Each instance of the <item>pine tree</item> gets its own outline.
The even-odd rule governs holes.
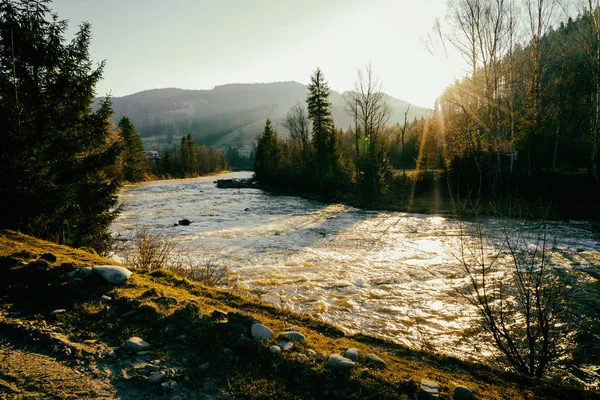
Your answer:
[[[337,188],[346,184],[348,180],[348,173],[345,167],[342,159],[341,138],[335,129],[331,111],[331,105],[329,102],[329,88],[321,70],[317,68],[311,77],[311,81],[308,86],[309,93],[306,100],[308,111],[308,117],[312,122],[312,144],[314,149],[316,161],[316,170],[317,180],[322,190],[327,191]]]
[[[190,132],[186,136],[182,137],[181,142],[181,146],[180,150],[181,156],[181,162],[182,172],[184,177],[190,176],[194,176],[198,175],[199,168],[198,157],[198,147],[194,141]]]
[[[116,164],[121,144],[111,136],[110,123],[112,109],[109,99],[100,102],[97,112],[92,112],[91,106],[95,93],[95,86],[102,76],[104,62],[94,69],[89,54],[91,35],[90,24],[83,23],[71,43],[65,43],[64,33],[68,24],[50,16],[49,0],[0,0],[0,144],[0,206],[4,211],[0,217],[0,228],[19,230],[75,246],[90,246],[99,251],[105,251],[110,241],[108,227],[116,215],[117,193],[119,182]]]
[[[280,170],[282,163],[282,150],[279,143],[276,131],[272,127],[270,119],[267,119],[264,130],[258,139],[255,162],[254,166],[256,179],[261,182],[273,184],[280,181]]]
[[[134,182],[138,182],[143,180],[148,172],[148,163],[146,158],[142,140],[135,128],[127,116],[123,116],[118,125],[120,129],[121,136],[123,143],[123,153],[122,157],[123,163],[123,177],[125,181]]]

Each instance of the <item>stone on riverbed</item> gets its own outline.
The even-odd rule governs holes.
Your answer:
[[[439,385],[435,382],[428,380],[423,379],[420,384],[420,388],[418,398],[420,400],[439,399]]]
[[[359,350],[355,348],[348,348],[345,353],[345,357],[355,362],[357,362],[359,358]]]
[[[329,357],[328,362],[328,366],[338,370],[347,370],[351,369],[356,365],[353,361],[338,354],[333,354]]]
[[[106,283],[117,286],[123,284],[130,276],[132,272],[124,267],[112,265],[100,265],[92,267],[92,272],[97,275],[101,277]]]
[[[306,338],[303,334],[295,331],[288,331],[280,333],[279,337],[288,341],[294,342],[295,341],[304,341]]]
[[[267,327],[259,323],[254,323],[251,328],[251,333],[252,337],[256,340],[267,340],[273,337],[273,332]]]

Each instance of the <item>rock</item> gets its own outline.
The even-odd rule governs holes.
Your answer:
[[[58,309],[54,310],[49,314],[53,316],[61,314],[66,313],[66,310],[64,309]]]
[[[367,354],[365,357],[365,362],[373,365],[379,367],[385,368],[387,364],[386,363],[386,362],[376,355],[371,353],[372,354]]]
[[[183,219],[178,221],[178,224],[182,226],[189,226],[192,222],[190,220],[186,219]]]
[[[38,258],[52,263],[56,262],[57,259],[55,255],[49,252],[43,254]]]
[[[109,302],[113,299],[110,296],[104,295],[102,296],[101,297],[101,301],[108,302]]]
[[[169,324],[164,328],[163,332],[166,334],[174,336],[177,332],[177,329],[175,325],[171,324]]]
[[[308,349],[306,353],[308,355],[306,356],[312,357],[316,357],[317,353],[312,349]]]
[[[439,399],[439,385],[435,382],[428,380],[421,380],[418,398],[420,400],[435,399]]]
[[[363,368],[360,372],[360,376],[364,378],[368,377],[369,375],[369,369],[367,368]]]
[[[287,340],[292,342],[297,341],[305,341],[305,338],[306,339],[304,335],[298,332],[294,331],[288,331],[280,333],[279,338]]]
[[[196,299],[192,298],[184,300],[184,303],[196,303],[197,301]]]
[[[124,347],[135,352],[147,350],[150,346],[151,345],[138,337],[133,337],[129,339],[124,343]]]
[[[222,320],[226,318],[227,318],[227,314],[225,312],[218,310],[214,310],[211,315],[211,319],[212,318],[216,320]]]
[[[139,356],[145,356],[151,353],[150,352],[150,351],[145,350],[143,351],[138,351],[136,354]]]
[[[256,340],[267,340],[273,337],[273,334],[271,330],[267,327],[259,323],[254,323],[251,328],[251,333],[252,337]]]
[[[134,310],[132,311],[127,312],[122,315],[122,318],[127,318],[133,315],[137,314],[137,311]]]
[[[161,389],[166,392],[173,392],[177,390],[178,386],[177,382],[172,380],[168,381],[161,384]]]
[[[285,351],[291,351],[293,347],[293,343],[284,340],[280,340],[277,342],[284,352]]]
[[[269,351],[273,354],[278,354],[282,352],[282,351],[281,347],[276,345],[272,345],[271,347],[270,345]]]
[[[245,208],[244,211],[246,212],[250,211],[250,208]]]
[[[92,272],[97,275],[101,277],[108,284],[117,286],[122,284],[129,278],[132,273],[131,271],[123,267],[111,265],[101,265],[92,267]]]
[[[175,340],[180,341],[185,341],[187,337],[185,334],[182,334],[178,336],[175,339]]]
[[[164,296],[151,300],[158,304],[163,305],[174,305],[178,303],[177,299],[171,296]]]
[[[457,400],[470,400],[473,398],[473,394],[471,390],[464,386],[460,385],[459,385],[455,387],[454,392],[454,399]]]
[[[347,349],[344,356],[349,359],[355,362],[357,362],[359,358],[359,350],[355,348],[350,348],[348,349]]]
[[[166,378],[166,376],[163,372],[159,372],[152,375],[148,378],[148,382],[152,384],[159,384],[163,382]]]
[[[144,367],[144,371],[147,373],[154,373],[158,371],[159,369],[159,367],[157,365],[147,364]]]
[[[353,361],[338,354],[333,354],[329,357],[328,362],[328,366],[338,370],[347,370],[351,369],[356,365]]]
[[[251,317],[243,315],[238,313],[233,313],[231,312],[227,314],[228,321],[224,324],[221,324],[221,329],[225,329],[230,335],[235,336],[244,336],[250,334],[251,328],[255,321]]]

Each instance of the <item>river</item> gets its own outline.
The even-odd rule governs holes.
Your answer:
[[[480,359],[490,354],[464,334],[472,324],[473,309],[457,294],[470,284],[460,265],[460,244],[477,237],[474,222],[464,223],[442,216],[364,210],[340,204],[330,204],[289,196],[272,195],[257,189],[217,189],[213,180],[250,177],[243,172],[193,179],[158,181],[125,187],[120,194],[124,210],[112,227],[113,233],[126,237],[142,225],[173,238],[190,257],[216,257],[228,267],[239,288],[280,306],[330,322],[350,333],[362,332],[419,348],[433,349],[463,358]],[[572,270],[584,270],[598,265],[600,250],[598,229],[593,224],[583,221],[549,222],[549,231],[556,233],[551,244],[553,251],[552,263],[557,267]],[[509,219],[511,226],[518,226],[526,239],[541,228],[541,222],[523,223]],[[498,235],[507,222],[487,218],[481,222],[485,230]],[[177,221],[186,218],[193,222],[188,226],[174,226]],[[494,251],[492,242],[487,250]]]

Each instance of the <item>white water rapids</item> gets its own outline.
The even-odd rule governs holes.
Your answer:
[[[464,358],[479,358],[486,355],[486,349],[477,348],[462,335],[470,327],[473,311],[456,292],[469,283],[457,260],[460,225],[456,220],[440,216],[387,212],[367,211],[339,204],[332,205],[290,196],[275,196],[256,189],[217,189],[213,180],[250,177],[249,173],[232,173],[214,177],[150,182],[124,188],[120,198],[124,205],[123,212],[112,227],[114,233],[127,237],[141,225],[174,238],[192,257],[219,256],[237,278],[239,287],[277,305],[302,313],[307,313],[332,323],[350,333],[361,332],[417,347],[429,344],[439,351]],[[589,222],[553,222],[559,235],[553,246],[557,255],[552,262],[558,267],[579,269],[598,264],[600,247],[597,233]],[[190,226],[173,226],[182,218],[192,220]],[[490,229],[500,225],[498,221],[488,219],[483,222]],[[532,222],[530,228],[535,231],[541,223]],[[473,224],[466,223],[467,233]]]

